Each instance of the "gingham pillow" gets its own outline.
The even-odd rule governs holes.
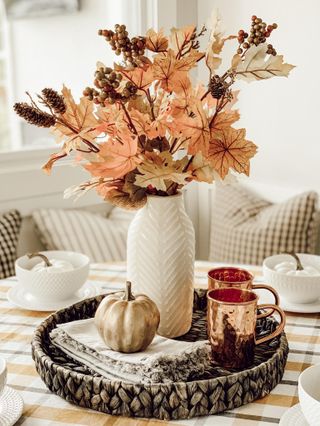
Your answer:
[[[261,265],[265,257],[286,251],[291,251],[307,253],[315,253],[317,242],[320,215],[317,209],[318,201],[318,195],[314,192],[305,192],[279,204],[273,204],[252,193],[239,184],[217,186],[213,199],[211,221],[210,251],[209,259],[216,262],[254,264]]]
[[[82,210],[44,209],[40,209],[33,212],[33,219],[42,243],[47,250],[67,250],[79,252],[86,254],[94,262],[104,262],[121,260],[125,260],[126,256],[126,241],[127,233],[130,222],[133,217],[133,213],[129,214],[120,213],[122,211],[111,212],[110,219],[101,215]]]
[[[15,269],[14,265],[17,255],[17,249],[18,239],[22,221],[20,213],[16,210],[12,210],[5,213],[0,216],[0,279],[6,278],[15,274]]]

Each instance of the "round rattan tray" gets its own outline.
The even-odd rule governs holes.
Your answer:
[[[111,381],[94,374],[85,367],[72,360],[50,343],[49,332],[60,323],[92,317],[104,296],[99,296],[78,303],[55,313],[42,322],[36,331],[32,343],[32,353],[38,373],[50,390],[73,404],[114,415],[121,415],[133,417],[152,417],[160,419],[182,419],[213,414],[233,409],[267,395],[280,381],[283,375],[288,352],[288,344],[285,334],[257,347],[254,364],[251,368],[243,371],[232,371],[213,366],[201,376],[187,382],[150,384],[152,385],[126,383],[119,381]],[[193,341],[206,338],[206,292],[201,290],[194,293],[194,311],[192,328],[181,340]],[[273,330],[278,323],[271,318],[258,322],[256,332],[260,336]]]

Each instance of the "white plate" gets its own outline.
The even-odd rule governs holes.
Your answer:
[[[284,311],[296,313],[320,313],[320,299],[319,299],[312,303],[302,304],[291,303],[284,298],[280,294],[280,306]],[[256,290],[260,297],[259,303],[274,303],[274,300],[269,292],[260,290]],[[258,284],[263,283],[268,283],[263,277],[260,277],[256,279],[255,278],[254,283]]]
[[[280,420],[279,426],[309,426],[301,410],[300,405],[301,404],[296,404],[284,413]]]
[[[320,299],[312,303],[302,304],[297,304],[286,301],[285,299],[280,296],[280,307],[285,311],[297,313],[320,313]]]
[[[75,295],[67,299],[62,301],[54,302],[39,300],[29,293],[25,292],[25,291],[19,284],[13,287],[8,291],[7,296],[8,300],[15,305],[23,309],[37,311],[42,311],[49,312],[58,310],[71,305],[81,300],[95,296],[101,294],[105,292],[101,288],[94,284],[90,283],[86,283]]]
[[[6,386],[0,396],[0,426],[11,426],[15,424],[22,414],[23,408],[23,402],[22,398],[19,393],[10,387]]]

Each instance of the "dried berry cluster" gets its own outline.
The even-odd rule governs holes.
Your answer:
[[[145,49],[146,41],[144,37],[134,37],[130,39],[125,25],[116,24],[114,31],[105,29],[103,30],[99,30],[98,34],[104,37],[114,51],[115,51],[116,55],[123,55],[124,61],[134,66],[140,65],[140,58],[145,54]]]
[[[250,35],[242,29],[238,31],[238,35],[239,47],[237,53],[242,54],[244,50],[247,50],[250,46],[254,45],[258,46],[260,44],[265,42],[267,38],[271,35],[272,31],[277,28],[277,24],[273,23],[272,25],[268,25],[255,15],[252,15],[252,22],[251,26]],[[269,43],[267,53],[270,54],[275,55],[277,54],[275,50],[271,44]]]
[[[14,103],[14,110],[20,117],[24,119],[29,123],[35,125],[39,127],[50,127],[55,125],[55,118],[51,115],[39,109],[24,102]]]
[[[105,100],[112,104],[118,101],[123,101],[125,102],[131,98],[135,97],[137,91],[137,87],[132,83],[128,81],[124,85],[120,86],[122,79],[122,74],[115,71],[109,67],[100,67],[95,73],[94,85],[97,89],[88,87],[83,91],[84,96],[88,97],[88,99],[92,101],[96,104],[105,105]]]

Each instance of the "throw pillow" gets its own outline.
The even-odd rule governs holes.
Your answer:
[[[12,210],[1,215],[0,217],[0,279],[6,278],[15,274],[15,268],[14,264],[17,256],[17,251],[18,239],[21,226],[22,219],[20,213],[16,210]]]
[[[69,250],[83,253],[89,256],[92,262],[104,262],[121,260],[125,260],[126,256],[126,241],[127,233],[130,222],[130,218],[124,219],[122,217],[116,220],[117,215],[114,212],[112,218],[107,218],[101,215],[82,210],[44,209],[40,209],[33,212],[33,219],[41,240],[44,246],[48,250]]]
[[[127,210],[123,208],[117,207],[113,207],[109,214],[108,215],[108,219],[115,221],[120,222],[130,223],[134,217],[137,211],[138,210]]]
[[[239,184],[217,186],[213,200],[211,223],[210,252],[209,260],[220,262],[251,264],[261,265],[265,257],[287,251],[292,251],[306,253],[315,253],[316,249],[320,214],[317,209],[318,195],[314,192],[305,192],[279,204],[274,204],[263,199],[244,188]]]

